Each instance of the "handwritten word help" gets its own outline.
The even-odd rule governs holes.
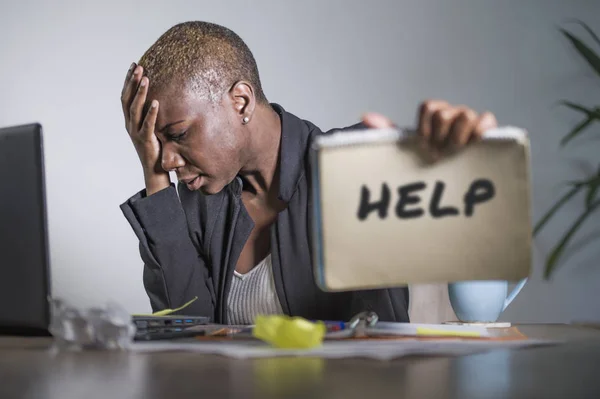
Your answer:
[[[401,219],[409,219],[421,217],[425,214],[425,210],[418,205],[423,201],[419,193],[427,187],[426,182],[416,182],[397,187],[398,200],[394,209],[396,216]],[[367,219],[371,213],[376,212],[381,219],[385,219],[388,215],[391,198],[391,190],[387,184],[383,183],[381,187],[381,193],[378,201],[372,202],[370,189],[364,185],[361,189],[359,206],[357,213],[358,219],[362,221]],[[489,179],[476,179],[470,185],[464,195],[462,207],[464,216],[469,217],[474,215],[476,205],[480,205],[492,199],[495,194],[495,187]],[[442,205],[442,198],[446,184],[441,181],[436,181],[429,203],[428,211],[432,218],[440,218],[452,216],[458,216],[460,212],[458,207],[446,205]]]

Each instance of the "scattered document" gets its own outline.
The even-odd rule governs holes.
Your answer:
[[[322,346],[308,350],[288,350],[278,349],[258,340],[242,340],[204,341],[192,338],[171,341],[141,342],[133,343],[131,350],[139,352],[180,351],[219,355],[237,359],[244,359],[278,357],[316,357],[337,359],[346,358],[366,358],[380,360],[389,360],[406,356],[450,356],[467,355],[501,349],[517,349],[529,347],[558,344],[560,341],[538,340],[531,339],[499,341],[477,340],[429,340],[425,341],[417,339],[393,340],[379,340],[375,339],[359,340],[337,340],[325,341]]]

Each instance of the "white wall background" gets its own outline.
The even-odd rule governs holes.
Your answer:
[[[579,117],[555,105],[559,99],[570,99],[589,105],[599,103],[600,82],[561,37],[555,27],[574,17],[584,19],[600,33],[600,1],[494,1],[488,0],[456,1],[270,1],[44,1],[2,0],[0,14],[0,126],[40,121],[45,129],[53,292],[83,306],[102,304],[109,298],[125,305],[130,312],[150,311],[142,283],[142,265],[138,256],[136,239],[117,206],[142,187],[143,181],[137,158],[124,129],[119,97],[125,70],[169,27],[184,20],[200,19],[224,24],[242,36],[256,55],[268,99],[325,129],[353,124],[365,110],[383,111],[400,124],[413,124],[419,101],[434,96],[495,112],[501,124],[517,125],[530,130],[532,140],[534,216],[537,221],[561,191],[561,181],[582,176],[585,170],[581,160],[598,161],[599,140],[580,140],[565,151],[557,151],[560,138]],[[502,317],[508,321],[561,322],[576,320],[600,320],[600,248],[599,214],[589,222],[582,241],[594,235],[597,239],[575,249],[552,281],[542,281],[542,258],[583,205],[574,202],[535,242],[535,272],[529,284]]]

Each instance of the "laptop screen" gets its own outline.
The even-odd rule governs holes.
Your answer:
[[[42,137],[42,128],[38,123],[0,129],[0,332],[6,331],[13,333],[43,332],[47,329],[49,321],[49,307],[47,299],[49,293],[49,258],[45,201],[44,164]]]

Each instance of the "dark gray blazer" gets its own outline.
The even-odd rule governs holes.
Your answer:
[[[138,238],[141,257],[144,263],[143,281],[153,310],[178,307],[197,296],[198,300],[184,310],[184,314],[210,316],[216,323],[226,323],[226,303],[231,280],[240,253],[254,225],[241,201],[241,179],[238,177],[218,194],[207,196],[197,191],[189,191],[185,185],[179,185],[177,193],[174,185],[148,197],[141,191],[120,206]],[[288,203],[288,207],[279,214],[271,229],[271,252],[276,290],[284,312],[288,315],[325,320],[348,320],[355,314],[365,310],[375,311],[382,320],[408,322],[408,288],[402,288],[332,293],[323,292],[316,285],[313,276],[311,241],[311,177],[308,156],[309,144],[315,135],[326,134],[336,131],[363,127],[357,125],[324,133],[314,125],[287,112],[279,105],[271,104],[281,117],[282,127],[280,166],[280,199]]]

